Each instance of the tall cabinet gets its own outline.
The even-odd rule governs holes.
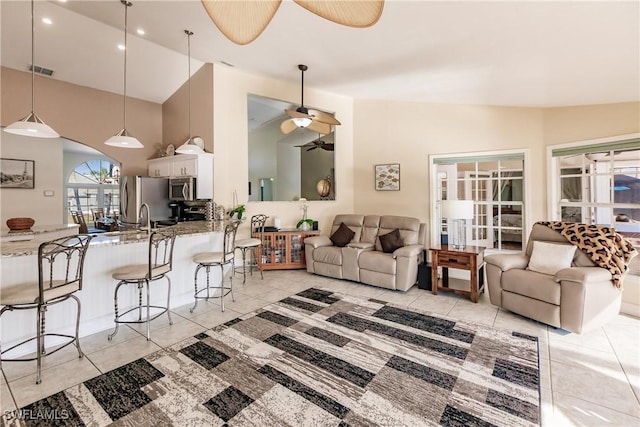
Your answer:
[[[196,194],[198,199],[213,199],[213,154],[209,153],[201,154],[180,154],[148,160],[148,176],[155,177],[177,178],[182,177],[196,177]]]
[[[261,268],[265,270],[286,269],[306,269],[304,240],[306,237],[318,235],[320,231],[303,231],[295,229],[283,229],[276,232],[264,232],[262,245],[258,257],[258,261]]]

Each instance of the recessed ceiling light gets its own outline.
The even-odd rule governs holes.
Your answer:
[[[145,33],[145,32],[142,28],[138,28],[140,29],[137,29],[137,33],[140,35],[144,35]]]
[[[66,0],[59,0],[60,2],[65,3],[68,1]]]
[[[118,47],[119,50],[125,50],[125,46],[123,44],[119,44]]]
[[[52,20],[50,18],[44,17],[43,19],[42,17],[42,22],[48,25],[51,25],[52,24]]]

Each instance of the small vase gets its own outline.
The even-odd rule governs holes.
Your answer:
[[[310,228],[309,224],[307,222],[303,222],[300,227],[301,230],[304,231],[308,231]]]

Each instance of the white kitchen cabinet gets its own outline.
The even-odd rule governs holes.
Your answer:
[[[213,199],[213,154],[207,153],[203,154],[181,154],[148,160],[148,175],[152,177],[167,177],[171,178],[188,177],[196,177],[196,194],[199,199]]]

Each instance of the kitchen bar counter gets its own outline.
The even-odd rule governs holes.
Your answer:
[[[13,231],[6,229],[0,230],[0,243],[4,244],[16,241],[28,241],[39,240],[40,242],[78,233],[79,228],[79,224],[53,224],[49,225],[34,225],[30,230],[19,230]]]
[[[114,291],[117,281],[110,276],[115,269],[129,264],[146,263],[148,255],[148,234],[144,232],[125,232],[100,234],[92,240],[86,255],[83,279],[83,289],[76,293],[82,304],[80,334],[84,336],[112,328],[114,311],[113,300]],[[173,228],[177,235],[174,247],[172,271],[168,275],[171,279],[171,308],[193,303],[193,276],[196,266],[191,259],[199,252],[222,251],[223,223],[211,224],[201,221],[182,223],[166,228]],[[30,283],[37,285],[38,276],[37,241],[13,242],[2,245],[2,256],[0,260],[0,292],[5,289]],[[4,348],[35,335],[35,312],[31,310],[6,312],[2,317],[0,336]],[[76,313],[75,302],[68,301],[47,311],[47,332],[73,333]],[[123,309],[134,306],[138,299],[136,286],[131,286],[119,292],[119,306]],[[153,282],[151,294],[151,304],[162,305],[166,303],[166,280]],[[220,283],[220,269],[211,269],[211,283]],[[210,315],[220,315],[217,310]]]

